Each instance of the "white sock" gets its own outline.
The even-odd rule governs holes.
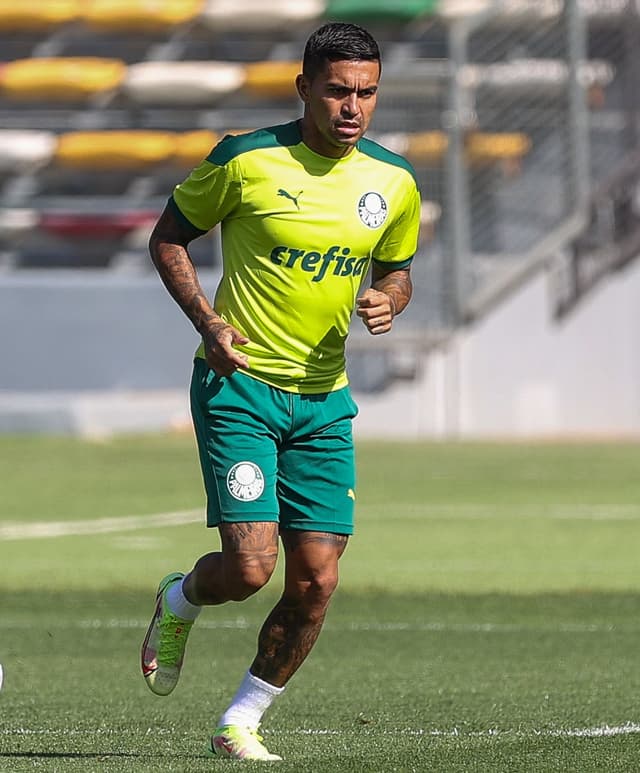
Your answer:
[[[217,726],[221,727],[227,725],[238,725],[253,729],[257,728],[264,713],[270,706],[276,697],[282,693],[285,688],[272,685],[258,678],[247,671],[247,672],[231,703],[220,719]]]
[[[199,614],[202,608],[189,602],[186,598],[183,592],[182,587],[183,581],[173,583],[168,589],[165,597],[169,608],[173,613],[184,620],[195,620]]]

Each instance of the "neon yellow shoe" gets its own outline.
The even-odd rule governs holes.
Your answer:
[[[185,574],[181,573],[172,573],[162,579],[157,590],[155,611],[141,649],[141,668],[147,685],[151,691],[158,695],[168,695],[175,687],[178,681],[184,657],[184,653],[188,635],[193,625],[193,621],[185,620],[172,613],[165,602],[166,590],[176,582],[181,581]]]
[[[282,761],[281,757],[275,754],[270,753],[262,743],[263,739],[256,730],[244,727],[227,725],[217,728],[212,736],[208,755],[223,758],[266,761]]]

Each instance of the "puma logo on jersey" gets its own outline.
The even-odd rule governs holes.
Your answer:
[[[300,209],[298,202],[298,200],[304,191],[297,192],[299,193],[294,196],[282,188],[278,190],[277,195],[288,199],[292,201],[295,205],[298,210]]]

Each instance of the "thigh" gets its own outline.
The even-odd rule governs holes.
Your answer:
[[[191,408],[203,477],[207,496],[207,526],[216,526],[220,524],[254,521],[278,521],[276,439],[270,425],[270,415],[256,391],[265,386],[246,376],[235,374],[230,377],[219,377],[207,366],[206,361],[196,358],[191,387]]]
[[[304,419],[280,451],[278,493],[280,505],[280,522],[283,529],[323,532],[348,535],[353,533],[356,480],[354,447],[352,432],[352,419],[357,410],[348,389],[326,395],[327,401],[320,400],[318,396],[300,396],[301,411]]]
[[[223,549],[230,555],[236,553],[249,553],[270,551],[273,547],[277,547],[279,535],[279,524],[268,522],[243,522],[241,523],[220,523],[219,530]]]
[[[232,571],[245,568],[256,570],[264,574],[265,578],[269,577],[275,568],[278,555],[278,546],[279,528],[276,522],[250,522],[236,523],[226,522],[219,525],[222,548],[222,558],[224,567]]]

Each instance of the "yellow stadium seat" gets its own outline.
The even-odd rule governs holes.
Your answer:
[[[176,135],[171,132],[136,130],[108,131],[71,132],[60,136],[54,159],[59,166],[77,169],[138,169],[165,163],[174,156],[176,145]]]
[[[245,76],[244,89],[254,97],[277,98],[296,97],[295,78],[301,71],[301,63],[284,61],[262,61],[264,62],[248,63],[245,67]]]
[[[173,28],[197,18],[203,8],[204,0],[87,0],[82,5],[81,19],[87,25],[97,29],[124,33],[135,30],[137,32],[151,32]]]
[[[470,132],[465,139],[466,157],[471,164],[487,164],[520,159],[529,152],[532,140],[524,133],[500,133]],[[417,166],[441,163],[448,149],[448,138],[445,132],[435,130],[426,132],[381,134],[373,137],[384,146],[395,152],[406,156],[411,163]]]
[[[219,135],[212,131],[208,130],[199,130],[176,135],[175,146],[172,162],[182,167],[186,167],[190,168],[198,164],[207,157],[219,139]]]
[[[414,165],[423,165],[440,161],[446,152],[448,141],[444,131],[431,131],[414,133],[396,132],[371,135],[371,138],[390,150],[406,157]]]
[[[440,160],[446,152],[448,145],[448,140],[444,132],[438,131],[427,131],[408,135],[406,154],[411,163],[424,164]]]
[[[119,59],[93,58],[89,57],[65,58],[37,58],[16,60],[5,64],[0,79],[0,85],[5,96],[18,99],[30,99],[64,101],[81,99],[118,88],[126,74],[126,64]]]
[[[39,0],[35,2],[20,3],[15,0],[0,0],[0,30],[37,31],[65,24],[77,20],[82,6],[82,0]]]
[[[220,137],[222,138],[229,135],[236,136],[253,132],[256,128],[233,128],[231,129],[227,129],[220,133]]]
[[[489,133],[475,132],[468,135],[466,142],[467,157],[473,163],[492,163],[500,161],[518,160],[528,153],[531,147],[531,139],[523,133]]]

